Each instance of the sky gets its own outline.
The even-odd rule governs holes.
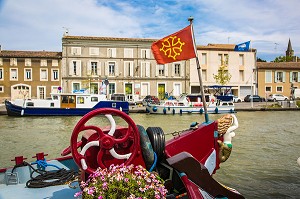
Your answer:
[[[271,62],[278,56],[284,55],[290,38],[296,56],[300,56],[300,0],[294,0],[211,0],[95,0],[0,0],[0,43],[2,50],[49,51],[61,51],[62,47],[61,40],[65,31],[68,31],[69,35],[76,36],[116,37],[160,39],[189,25],[188,17],[193,16],[194,33],[197,45],[220,44],[238,44],[251,40],[250,47],[257,49],[257,57]]]

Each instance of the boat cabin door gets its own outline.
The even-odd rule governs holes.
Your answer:
[[[74,95],[62,95],[61,98],[61,108],[76,108],[76,96]]]

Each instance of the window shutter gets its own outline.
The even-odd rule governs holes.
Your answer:
[[[297,82],[300,82],[300,72],[298,72],[298,78]]]
[[[164,66],[165,72],[165,76],[168,76],[168,64],[165,64]]]
[[[290,72],[289,76],[291,77],[289,78],[291,83],[292,81],[293,83],[293,72]]]
[[[286,72],[282,72],[283,74],[283,78],[282,82],[285,82],[286,80],[285,81],[286,77]]]
[[[119,76],[119,69],[118,64],[119,63],[115,62],[115,76]]]
[[[175,64],[173,63],[171,67],[172,67],[171,72],[171,76],[174,77],[175,75]]]
[[[157,63],[156,65],[155,69],[156,67],[155,76],[158,77],[159,73],[159,65]]]
[[[101,62],[97,62],[97,74],[100,75],[101,75]]]
[[[149,60],[150,56],[150,50],[148,49],[146,49],[146,58],[148,58]]]
[[[115,59],[116,55],[116,49],[114,48],[110,49],[112,50],[112,55],[111,53],[112,57],[114,57]]]
[[[91,75],[92,74],[91,67],[91,61],[88,61],[87,64],[87,72],[86,70],[87,75]]]
[[[81,61],[79,60],[80,61],[76,61],[77,63],[77,67],[76,65],[77,68],[76,69],[78,73],[78,76],[81,76]]]
[[[70,61],[69,64],[69,76],[72,76],[73,74],[73,61]]]
[[[186,66],[184,63],[184,61],[181,65],[180,63],[180,76],[183,77],[185,76],[184,71],[184,70]]]
[[[109,74],[109,63],[107,62],[105,62],[104,71],[105,69],[105,76],[108,76]]]
[[[275,71],[274,82],[277,82],[277,71]]]
[[[146,75],[146,77],[150,77],[150,64],[148,61],[145,65]]]
[[[132,76],[133,78],[134,74],[134,63],[132,62],[130,62],[130,76]]]

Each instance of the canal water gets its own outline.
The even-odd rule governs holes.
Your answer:
[[[300,156],[300,111],[281,111],[275,112],[267,111],[265,112],[238,112],[236,115],[239,121],[239,128],[235,130],[236,136],[233,140],[233,150],[231,156],[226,162],[221,164],[221,168],[214,176],[218,181],[227,186],[232,187],[240,192],[247,198],[300,198],[300,167],[297,163],[297,160]],[[31,157],[40,152],[44,152],[50,154],[45,158],[49,159],[59,157],[62,150],[69,145],[70,137],[74,127],[81,117],[16,117],[0,116],[0,168],[14,165],[10,160],[17,156],[22,155],[28,159],[26,161],[31,162],[35,159]],[[150,126],[160,126],[167,135],[175,131],[187,129],[192,122],[203,122],[205,118],[201,115],[153,115],[137,113],[130,115],[136,124],[142,125],[146,128]],[[223,115],[209,115],[210,120],[215,120]]]

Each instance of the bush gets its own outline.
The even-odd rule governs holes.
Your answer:
[[[81,187],[83,191],[75,194],[75,197],[82,195],[82,198],[87,199],[149,199],[162,199],[166,197],[167,190],[165,188],[162,181],[156,173],[151,173],[141,166],[134,167],[133,165],[126,166],[122,165],[118,166],[111,165],[108,170],[107,168],[103,169],[99,168],[92,174],[88,178],[87,182],[81,182]]]

